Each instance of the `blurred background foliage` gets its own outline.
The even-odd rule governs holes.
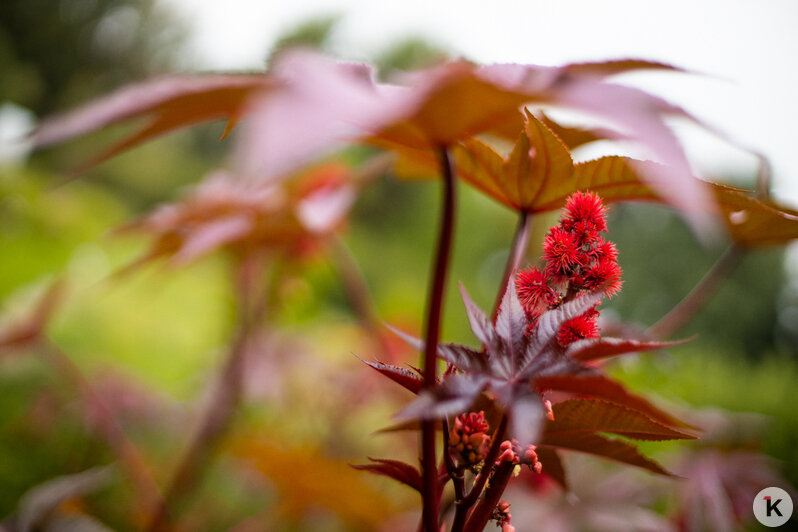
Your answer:
[[[81,179],[59,186],[66,170],[98,148],[97,135],[30,157],[25,164],[8,160],[0,165],[0,324],[11,323],[25,312],[51,279],[66,277],[70,294],[48,331],[96,386],[163,482],[184,445],[235,327],[236,311],[227,258],[214,256],[180,269],[154,265],[120,277],[113,274],[144,249],[142,239],[109,235],[110,230],[181,193],[224,159],[228,142],[217,142],[224,124],[213,124],[149,143],[100,166]],[[375,435],[406,395],[374,378],[350,353],[369,359],[383,357],[357,325],[330,261],[320,257],[305,262],[281,288],[277,326],[263,336],[266,355],[251,367],[244,410],[197,490],[184,504],[189,530],[260,530],[271,526],[307,530],[376,530],[388,515],[403,516],[417,501],[405,490],[345,467],[369,455],[413,459],[413,436]],[[612,370],[635,391],[651,392],[680,407],[709,406],[768,415],[769,428],[760,435],[764,450],[777,460],[792,485],[798,484],[798,418],[793,413],[792,391],[798,375],[798,277],[785,263],[784,249],[751,252],[680,337],[697,336],[688,346],[622,360]],[[193,65],[181,44],[186,30],[153,0],[4,0],[0,7],[0,105],[13,105],[37,118],[73,106],[128,82]],[[50,479],[114,461],[73,385],[36,352],[0,357],[0,518],[14,513],[24,492]],[[362,269],[380,317],[414,333],[420,329],[437,209],[437,182],[402,182],[388,175],[364,190],[343,237]],[[617,320],[648,326],[660,318],[688,292],[720,255],[724,245],[701,246],[674,212],[648,204],[625,204],[611,207],[610,238],[618,244],[625,282],[622,292],[605,306]],[[451,289],[461,281],[480,305],[489,306],[495,294],[515,222],[512,212],[462,186]],[[374,60],[384,74],[436,63],[448,53],[424,38],[412,37],[386,47]],[[120,503],[131,496],[119,473],[100,492],[79,502],[83,510],[102,517],[112,529],[130,529],[135,509]],[[334,39],[337,17],[321,17],[287,31],[271,53],[291,44],[326,48]],[[446,339],[474,344],[456,289],[448,291],[444,332]],[[557,215],[536,219],[528,259],[534,263],[544,234]],[[351,161],[364,160],[372,151],[362,148],[346,154]],[[415,354],[399,350],[397,363],[415,363]],[[721,180],[752,180],[752,176],[729,176]]]

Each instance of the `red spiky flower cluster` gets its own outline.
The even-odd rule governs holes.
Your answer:
[[[559,224],[551,229],[544,239],[543,256],[546,265],[541,269],[530,267],[518,273],[516,279],[516,288],[519,299],[524,307],[532,327],[542,313],[587,292],[602,290],[609,298],[620,290],[622,272],[617,261],[617,251],[616,246],[603,238],[599,233],[607,231],[606,208],[598,195],[592,192],[576,192],[569,197]],[[595,307],[563,324],[558,334],[558,340],[563,347],[581,339],[598,337],[599,333],[597,322],[599,312]]]

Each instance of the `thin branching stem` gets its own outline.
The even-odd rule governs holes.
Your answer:
[[[493,469],[493,465],[499,456],[501,445],[503,441],[508,421],[506,416],[502,416],[499,426],[494,433],[491,447],[485,459],[484,464],[482,469],[475,479],[470,491],[465,497],[456,500],[456,505],[455,516],[451,531],[454,532],[462,532],[465,526],[469,511],[481,495]]]
[[[70,380],[83,396],[85,401],[92,412],[96,428],[118,459],[122,469],[130,479],[137,496],[138,506],[136,513],[140,514],[141,510],[152,512],[163,504],[159,488],[150,471],[143,456],[127,436],[112,412],[97,393],[92,385],[80,369],[64,351],[47,337],[43,336],[38,340],[38,344],[60,373]]]
[[[243,275],[238,284],[239,316],[239,327],[228,355],[220,372],[213,396],[201,420],[198,428],[177,467],[164,493],[163,502],[154,514],[146,530],[150,532],[159,532],[169,530],[174,506],[193,489],[201,475],[216,445],[231,423],[241,398],[245,357],[254,332],[265,315],[267,304],[265,296],[253,298],[251,294],[256,293],[252,282],[247,282],[247,277],[252,275],[252,263],[246,260],[241,263]]]
[[[492,317],[495,321],[503,297],[511,277],[518,269],[522,261],[527,249],[532,218],[527,211],[522,210],[519,214],[519,218],[513,239],[501,282],[493,309]]]
[[[502,495],[512,475],[515,465],[511,462],[504,462],[496,468],[491,478],[491,482],[483,497],[474,509],[465,525],[464,532],[482,532],[490,518],[494,509],[500,501]]]
[[[329,239],[330,259],[340,280],[343,291],[349,305],[357,317],[362,327],[373,339],[381,351],[385,354],[390,354],[390,348],[385,336],[365,279],[361,270],[346,243],[338,235],[334,235]]]
[[[428,302],[425,333],[425,345],[422,364],[425,388],[430,388],[435,385],[437,374],[437,348],[439,341],[443,301],[453,242],[455,211],[455,178],[448,149],[442,146],[439,151],[443,185],[443,202],[434,264]],[[421,445],[422,493],[423,504],[422,515],[423,529],[427,532],[438,532],[439,512],[440,505],[437,474],[435,420],[426,420],[422,422]]]
[[[445,469],[453,483],[455,492],[455,501],[462,500],[465,496],[465,483],[462,469],[458,469],[449,450],[449,438],[450,428],[448,419],[444,418],[442,434],[443,440],[443,452]]]
[[[745,250],[736,244],[731,244],[706,274],[682,300],[662,318],[648,329],[647,333],[652,337],[663,339],[670,336],[689,322],[695,315],[709,300],[712,294],[717,288],[732,272],[745,254]]]

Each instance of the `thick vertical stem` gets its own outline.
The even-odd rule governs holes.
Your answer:
[[[427,310],[425,333],[425,346],[422,363],[425,388],[429,388],[435,386],[437,374],[437,346],[439,342],[443,300],[453,241],[455,208],[455,179],[448,151],[444,146],[440,150],[440,158],[443,181],[443,203],[430,291]],[[435,420],[426,420],[422,422],[421,444],[422,491],[423,506],[422,513],[423,530],[427,532],[438,532],[439,510],[440,505],[437,475]]]
[[[519,267],[526,251],[528,246],[529,234],[532,219],[528,212],[521,210],[518,222],[513,239],[496,300],[493,309],[492,316],[494,320],[497,316],[500,304],[512,275]]]

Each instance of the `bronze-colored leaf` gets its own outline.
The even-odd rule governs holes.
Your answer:
[[[416,394],[420,392],[423,386],[423,381],[420,375],[408,369],[375,361],[376,362],[363,361],[369,366],[408,390]]]
[[[563,67],[565,71],[572,74],[585,75],[592,75],[604,77],[626,73],[638,70],[661,70],[679,72],[684,72],[684,70],[666,63],[641,59],[622,59],[597,62],[572,63]]]
[[[656,421],[640,412],[624,406],[605,401],[585,399],[572,399],[553,405],[554,420],[547,421],[544,430],[546,434],[568,434],[586,432],[607,432],[625,436],[634,439],[656,441],[675,439],[695,439],[695,436],[676,430]]]
[[[660,475],[669,476],[674,476],[667,471],[657,462],[644,456],[632,445],[620,440],[608,438],[597,434],[584,432],[573,434],[555,434],[545,435],[539,446],[544,447],[552,447],[573,450],[594,455],[630,465],[639,467]]]
[[[603,399],[638,411],[659,422],[669,426],[690,429],[696,428],[681,421],[653,405],[647,400],[630,392],[619,383],[603,375],[589,375],[587,376],[559,376],[541,377],[536,380],[536,384],[540,390],[548,389]]]
[[[573,359],[583,362],[602,359],[625,354],[657,350],[684,343],[686,340],[670,342],[650,342],[628,339],[605,337],[600,338],[588,339],[578,341],[570,345],[567,351],[567,355]]]
[[[476,139],[470,139],[455,147],[454,152],[458,174],[466,181],[504,204],[516,209],[531,212],[538,212],[537,204],[551,196],[550,189],[561,189],[560,183],[568,183],[574,171],[573,162],[565,145],[541,122],[526,110],[524,129],[518,138],[510,155],[505,159],[489,146]],[[563,198],[574,191],[570,189],[563,194]]]
[[[209,121],[221,119],[236,120],[245,112],[247,102],[252,96],[273,86],[274,82],[267,75],[247,74],[199,74],[197,75],[169,76],[132,85],[118,90],[102,98],[69,112],[46,119],[33,134],[32,139],[36,147],[48,146],[101,128],[135,119],[148,120],[142,129],[111,146],[82,165],[80,170],[85,170],[144,141],[174,130]]]
[[[559,453],[553,448],[539,447],[535,450],[539,460],[543,465],[543,473],[548,475],[561,486],[563,490],[569,490],[568,485],[566,472]]]
[[[734,240],[740,245],[747,247],[778,244],[784,244],[798,238],[798,212],[771,201],[761,201],[749,196],[754,192],[715,184],[713,190],[723,213],[726,226]]]
[[[375,459],[369,457],[373,464],[351,465],[354,469],[366,471],[376,474],[386,476],[406,485],[420,492],[422,491],[422,483],[421,476],[418,470],[409,464],[400,461],[387,459]]]

